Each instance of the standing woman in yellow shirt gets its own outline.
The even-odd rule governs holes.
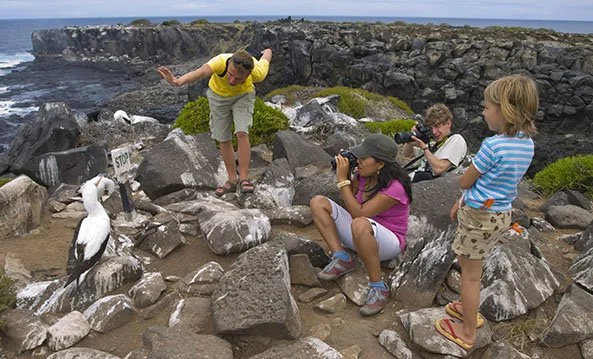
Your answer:
[[[228,180],[216,189],[215,194],[221,196],[226,193],[234,192],[238,185],[242,193],[250,193],[254,191],[254,184],[248,179],[250,158],[250,144],[248,135],[249,129],[252,125],[255,97],[255,90],[254,83],[263,81],[268,74],[269,66],[272,56],[272,50],[268,48],[262,51],[262,55],[259,61],[243,49],[233,54],[227,53],[220,54],[214,57],[197,69],[176,78],[167,67],[159,67],[158,71],[165,80],[173,86],[179,86],[201,80],[210,77],[207,94],[210,110],[210,129],[212,136],[220,145],[220,150],[228,175]],[[231,140],[232,136],[231,129],[233,123],[238,145],[239,169],[239,178],[237,175],[234,158],[234,151]]]

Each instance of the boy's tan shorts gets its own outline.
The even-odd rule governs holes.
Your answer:
[[[209,125],[211,133],[211,137],[217,141],[222,142],[230,141],[232,134],[232,125],[234,124],[234,133],[241,132],[249,133],[249,130],[253,123],[253,117],[255,97],[255,91],[230,97],[219,96],[208,88],[207,94],[210,110],[210,120]]]
[[[511,222],[511,215],[512,211],[498,212],[491,212],[484,209],[477,209],[464,205],[459,210],[457,214],[458,226],[453,245],[453,251],[458,255],[471,259],[482,259],[489,255],[502,233],[509,229]]]

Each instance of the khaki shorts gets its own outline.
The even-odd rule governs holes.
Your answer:
[[[497,212],[491,212],[484,209],[477,209],[464,205],[459,210],[457,214],[458,226],[453,245],[453,251],[458,255],[471,259],[482,259],[489,255],[502,233],[509,229],[511,222],[511,211]]]
[[[255,91],[230,97],[223,97],[216,94],[209,89],[207,92],[207,97],[209,102],[210,112],[210,120],[209,125],[212,138],[220,142],[230,141],[232,136],[232,125],[234,124],[234,133],[241,132],[249,133],[249,129],[253,123],[253,117],[255,97]]]

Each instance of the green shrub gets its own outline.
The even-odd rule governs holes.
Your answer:
[[[396,133],[408,131],[417,123],[413,120],[407,119],[397,119],[389,121],[381,122],[368,122],[364,124],[365,128],[371,132],[375,133],[378,132],[389,136],[393,136]]]
[[[183,107],[172,127],[175,128],[179,128],[186,134],[192,134],[201,133],[209,131],[209,106],[208,101],[205,97],[201,97],[196,100],[188,103]]]
[[[15,290],[13,286],[13,281],[9,278],[3,273],[0,273],[0,313],[4,311],[4,310],[13,306],[16,300],[16,295]],[[0,329],[5,324],[0,321],[0,322]]]
[[[258,145],[264,143],[269,146],[272,145],[277,131],[288,129],[288,118],[280,111],[266,105],[262,99],[256,97],[254,106],[253,125],[250,129],[249,136],[251,145]],[[173,125],[174,128],[181,128],[185,134],[192,134],[201,133],[209,131],[209,105],[206,98],[200,96],[200,98],[185,105]],[[234,145],[236,140],[233,138]]]
[[[174,20],[166,20],[162,22],[162,25],[165,26],[176,26],[181,25],[181,22],[177,20],[173,19]]]
[[[392,96],[387,96],[388,100],[397,107],[404,111],[405,112],[410,115],[414,115],[414,111],[404,102],[400,99]]]
[[[561,190],[574,190],[582,192],[593,198],[593,155],[581,155],[577,156],[563,158],[547,166],[542,170],[536,174],[532,180],[533,185],[544,193],[549,195]]]
[[[131,26],[135,26],[139,27],[146,26],[151,26],[152,24],[150,20],[142,18],[141,18],[133,20],[130,24]]]
[[[191,21],[190,25],[192,26],[196,26],[208,24],[209,22],[208,20],[204,19],[197,19],[192,21]]]
[[[7,183],[10,182],[11,179],[10,178],[2,177],[0,179],[0,187],[1,187]]]
[[[355,89],[339,86],[321,90],[315,93],[312,97],[324,97],[336,94],[340,96],[338,104],[338,109],[339,111],[352,117],[358,119],[365,117],[370,107],[375,105],[379,102],[383,101],[386,97],[378,94],[373,93],[360,89]],[[407,105],[400,100],[394,97],[387,97],[389,101],[394,105],[410,115],[414,112]]]

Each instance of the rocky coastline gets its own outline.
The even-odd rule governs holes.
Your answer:
[[[488,28],[454,27],[443,25],[421,25],[366,23],[317,23],[292,21],[288,22],[216,24],[140,27],[118,26],[73,27],[38,31],[32,34],[33,52],[37,62],[60,61],[66,66],[87,66],[95,68],[118,67],[137,87],[127,94],[124,86],[118,94],[96,105],[114,110],[123,108],[134,113],[152,116],[164,122],[172,122],[183,103],[200,95],[204,84],[197,84],[187,89],[170,89],[159,84],[158,76],[152,71],[157,64],[168,64],[180,73],[200,64],[214,54],[250,45],[256,48],[270,47],[275,51],[269,78],[256,89],[262,95],[274,89],[292,85],[329,87],[338,85],[363,89],[403,99],[419,114],[434,102],[444,102],[453,109],[455,117],[454,129],[464,135],[473,152],[489,133],[480,116],[482,92],[488,82],[506,74],[517,72],[527,73],[536,79],[541,92],[541,104],[537,122],[538,130],[536,156],[529,173],[531,175],[556,159],[576,154],[593,153],[593,142],[589,140],[593,125],[593,41],[590,36],[558,33],[552,31],[517,28]]]

